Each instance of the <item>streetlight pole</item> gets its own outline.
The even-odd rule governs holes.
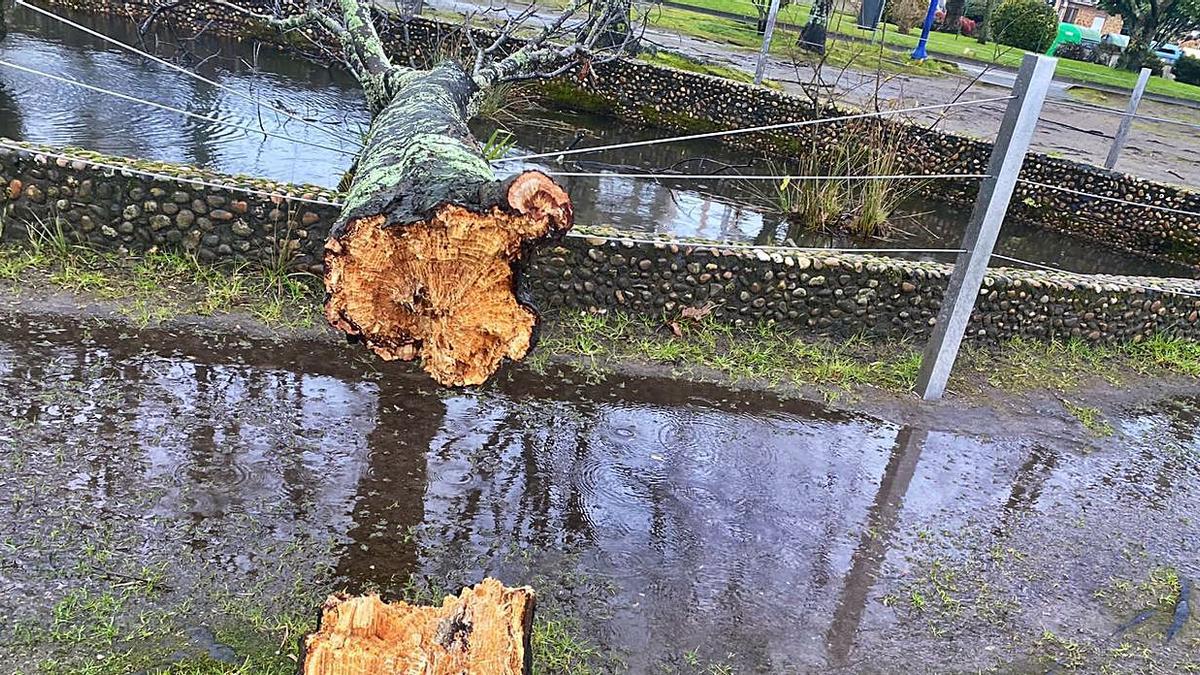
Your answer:
[[[922,61],[927,58],[926,46],[935,17],[939,0],[930,0],[930,2],[924,22],[921,37],[916,47],[912,53],[911,58],[915,60]]]

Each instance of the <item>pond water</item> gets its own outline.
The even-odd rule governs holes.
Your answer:
[[[336,186],[351,160],[336,147],[345,147],[317,125],[344,137],[360,137],[369,122],[359,87],[348,75],[247,43],[201,38],[184,42],[166,32],[147,36],[145,47],[166,57],[181,52],[207,77],[315,122],[312,126],[282,117],[237,95],[210,86],[18,6],[12,11],[11,32],[0,44],[0,59],[244,126],[264,128],[298,141],[292,142],[175,114],[6,67],[0,67],[0,135],[44,143],[70,145],[113,154],[192,164],[224,172],[264,176],[279,180]],[[764,214],[747,181],[702,181],[686,178],[644,180],[615,176],[562,178],[574,200],[577,222],[632,230],[738,241],[779,241],[778,218]],[[748,173],[779,173],[779,167],[706,141],[629,148],[574,157],[567,161],[504,165],[511,170],[531,165],[553,172],[655,172],[670,170],[701,174],[741,171]],[[1187,270],[1110,251],[1074,239],[1009,222],[997,246],[997,253],[1081,272],[1190,276]],[[632,129],[611,119],[544,111],[520,114],[535,123],[509,125],[517,140],[509,156],[661,137],[662,130]],[[895,217],[898,230],[887,239],[856,240],[815,232],[804,236],[798,245],[819,247],[944,249],[957,247],[969,209],[909,201]],[[131,45],[142,43],[132,23],[87,15],[70,15],[76,20]],[[909,253],[908,258],[952,260],[949,254]],[[486,140],[496,124],[476,123],[477,135]]]
[[[1109,608],[1094,596],[1110,578],[1137,578],[1159,564],[1200,575],[1194,555],[1200,454],[1196,400],[1169,401],[1129,412],[1110,444],[1063,438],[1042,420],[981,419],[977,436],[713,387],[637,378],[590,383],[568,374],[509,371],[492,387],[456,391],[435,389],[420,375],[327,344],[287,343],[5,316],[0,326],[0,534],[6,548],[0,571],[0,613],[13,620],[0,625],[0,660],[19,669],[24,661],[11,626],[40,620],[74,588],[161,568],[163,589],[138,602],[172,606],[174,621],[220,624],[220,588],[233,588],[239,604],[280,608],[297,587],[313,586],[399,593],[412,578],[449,590],[485,575],[537,587],[546,616],[567,617],[586,639],[616,657],[629,672],[699,672],[687,663],[718,663],[741,672],[809,672],[816,669],[910,662],[962,671],[988,667],[1049,625],[1079,640],[1102,639],[1137,609]],[[949,640],[929,631],[935,619],[893,599],[921,592],[930,559],[945,572],[981,560],[985,568],[961,575],[948,593],[977,606],[980,581],[1020,606],[995,625],[956,624]],[[1147,627],[1152,649],[1176,655]],[[995,550],[1018,552],[999,567]]]

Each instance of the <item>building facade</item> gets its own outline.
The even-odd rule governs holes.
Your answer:
[[[1056,0],[1055,8],[1061,21],[1096,30],[1102,34],[1111,33],[1120,33],[1124,20],[1118,15],[1110,15],[1103,9],[1098,6],[1098,0]]]

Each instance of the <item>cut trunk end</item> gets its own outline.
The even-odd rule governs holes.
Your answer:
[[[530,672],[532,659],[530,644],[535,598],[532,588],[508,588],[490,577],[474,587],[464,589],[459,597],[448,596],[440,607],[421,607],[400,603],[383,603],[377,595],[355,597],[331,596],[324,605],[319,629],[305,639],[302,675],[352,675],[398,673],[421,673],[425,675],[458,675],[465,673],[496,675],[514,675]]]
[[[504,182],[479,209],[451,204],[442,205],[425,221],[391,227],[385,225],[386,213],[355,219],[325,246],[326,317],[333,326],[362,340],[383,359],[411,360],[419,356],[426,371],[441,384],[459,386],[482,383],[496,371],[504,358],[519,360],[529,351],[537,316],[533,308],[520,302],[515,294],[514,264],[533,244],[571,228],[573,210],[566,192],[543,173],[530,171]]]

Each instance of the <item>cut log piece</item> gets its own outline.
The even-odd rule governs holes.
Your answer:
[[[462,675],[513,675],[531,673],[532,656],[530,644],[535,598],[532,588],[508,588],[490,577],[474,587],[464,589],[459,597],[447,597],[441,607],[412,606],[405,603],[383,603],[377,595],[354,597],[332,596],[326,601],[318,631],[305,639],[302,675]]]
[[[505,358],[520,359],[529,350],[537,317],[533,307],[516,297],[515,265],[529,248],[569,229],[573,221],[572,207],[567,193],[546,175],[532,170],[504,181],[497,180],[466,125],[477,84],[455,63],[447,62],[428,72],[399,75],[389,86],[392,97],[374,118],[338,223],[334,227],[325,248],[326,317],[333,326],[362,341],[384,359],[421,359],[423,368],[441,384],[459,386],[485,382]]]

